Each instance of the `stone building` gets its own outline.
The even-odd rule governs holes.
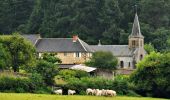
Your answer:
[[[117,57],[119,61],[118,69],[119,67],[118,73],[121,73],[128,74],[135,69],[135,64],[141,60],[146,54],[145,50],[144,49],[144,37],[141,33],[140,26],[137,13],[136,12],[132,29],[132,33],[130,34],[128,44],[126,45],[103,45],[99,43],[98,45],[89,45],[82,40],[77,37],[79,36],[73,36],[73,38],[41,38],[40,36],[36,35],[22,35],[29,40],[34,44],[39,55],[40,57],[42,54],[43,53],[56,53],[56,56],[60,58],[62,60],[62,64],[66,66],[70,65],[71,64],[81,64],[88,60],[92,55],[93,52],[98,51],[108,51],[113,53],[113,55]]]

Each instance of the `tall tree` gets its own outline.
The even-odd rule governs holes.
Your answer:
[[[19,31],[23,32],[25,27],[25,25],[29,17],[31,12],[32,12],[33,4],[34,4],[34,0],[0,0],[0,33],[8,34],[13,32],[15,31]]]
[[[19,35],[15,34],[14,35],[5,37],[0,37],[3,39],[0,42],[5,45],[10,53],[11,59],[11,65],[14,72],[19,72],[20,67],[30,67],[34,64],[35,58],[35,50],[32,44]]]

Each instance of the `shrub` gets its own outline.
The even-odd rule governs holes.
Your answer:
[[[36,72],[40,74],[43,78],[44,82],[48,85],[53,85],[54,83],[54,78],[56,75],[58,71],[57,67],[58,69],[57,65],[54,64],[50,62],[48,62],[44,60],[39,60],[36,67],[35,68]]]
[[[67,80],[67,84],[61,85],[60,86],[64,88],[64,90],[70,89],[74,89],[79,94],[83,94],[87,93],[85,92],[87,88],[100,89],[109,89],[114,90],[120,95],[124,95],[129,94],[127,95],[132,95],[136,96],[137,94],[134,92],[133,87],[132,85],[129,85],[128,79],[122,78],[118,77],[120,78],[115,78],[115,80],[111,80],[100,77],[88,77],[76,78],[72,77]],[[132,86],[130,89],[129,86]]]
[[[33,74],[29,77],[23,77],[7,76],[0,76],[0,91],[3,92],[12,92],[23,93],[27,92],[32,93],[50,93],[51,91],[51,89],[45,86],[41,76],[38,74]]]
[[[31,82],[28,78],[20,78],[10,77],[2,76],[4,77],[0,77],[0,90],[1,92],[6,91],[21,92],[33,92],[31,91],[32,87],[31,89],[32,85],[31,87],[32,83]]]
[[[68,79],[72,77],[79,78],[83,77],[87,77],[89,74],[87,72],[78,70],[73,70],[65,69],[67,70],[63,70],[59,71],[59,74],[62,78],[67,79]]]

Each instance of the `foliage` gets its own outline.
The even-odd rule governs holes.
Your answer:
[[[138,92],[143,95],[146,96],[163,97],[170,98],[169,96],[170,90],[169,88],[170,84],[169,85],[170,77],[170,68],[169,70],[170,62],[170,53],[166,53],[162,54],[156,52],[152,52],[147,56],[140,62],[137,65],[137,69],[131,76],[131,80],[136,84]]]
[[[151,43],[147,44],[146,45],[145,43],[144,48],[148,54],[149,54],[154,51],[155,51],[155,49]]]
[[[0,70],[9,69],[9,68],[11,65],[11,60],[10,62],[11,58],[10,54],[7,49],[7,48],[4,47],[3,44],[0,43]]]
[[[134,88],[130,87],[129,83],[127,79],[121,78],[119,77],[115,78],[115,80],[106,79],[101,77],[83,77],[79,78],[71,77],[65,80],[67,84],[63,84],[57,85],[63,87],[64,90],[72,89],[76,90],[77,94],[83,94],[87,93],[84,91],[88,88],[97,89],[110,89],[114,90],[120,95],[125,95],[129,94],[133,92],[134,94],[133,96],[137,96],[137,94],[135,94],[134,90]]]
[[[111,69],[116,70],[117,68],[116,67],[118,63],[118,61],[116,57],[111,54],[113,53],[109,52],[98,51],[98,52],[93,53],[93,54],[90,60],[84,64],[86,64],[86,65],[95,67],[103,69]]]
[[[0,0],[0,33],[10,34],[10,33],[18,31],[19,32],[24,32],[24,28],[26,27],[27,20],[28,20],[32,11],[34,3],[35,0],[7,0],[3,1],[5,0]]]
[[[11,36],[4,36],[0,37],[1,38],[0,40],[0,44],[1,42],[10,54],[11,61],[12,69],[15,71],[13,72],[18,72],[20,67],[27,69],[25,68],[32,66],[34,64],[35,58],[35,50],[32,44],[16,33],[15,33]]]
[[[76,78],[87,77],[89,74],[87,72],[78,70],[73,70],[65,69],[67,70],[63,70],[59,71],[59,72],[58,76],[59,74],[62,78],[67,79],[75,77]]]
[[[46,62],[50,62],[56,64],[62,63],[62,61],[58,58],[54,55],[56,54],[50,53],[51,54],[45,53],[42,55],[44,57],[41,59],[48,61]]]
[[[35,73],[39,73],[43,78],[43,79],[47,85],[53,85],[54,83],[54,78],[56,75],[58,71],[57,66],[58,65],[53,64],[53,63],[45,61],[46,60],[39,60],[37,63],[37,64],[34,70],[37,72]]]

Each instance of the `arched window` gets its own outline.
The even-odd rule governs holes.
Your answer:
[[[123,68],[124,68],[124,62],[122,61],[120,61],[120,67]]]
[[[140,58],[141,61],[143,59],[143,55],[141,53]]]
[[[129,67],[131,67],[131,63],[129,61],[128,66]]]

